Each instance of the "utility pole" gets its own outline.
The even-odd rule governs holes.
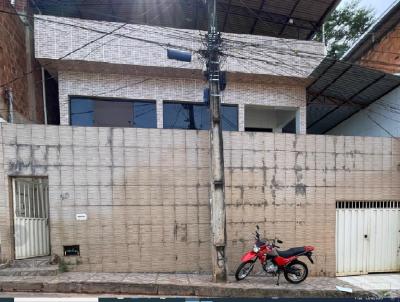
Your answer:
[[[12,88],[8,88],[6,91],[6,95],[8,100],[9,107],[8,118],[8,122],[10,123],[14,123],[14,106],[13,93]]]
[[[210,128],[210,164],[211,168],[210,187],[210,202],[211,214],[212,260],[213,282],[227,282],[227,277],[226,256],[225,252],[226,242],[226,214],[224,198],[224,167],[223,144],[221,121],[221,108],[220,93],[221,87],[220,78],[221,74],[220,69],[219,55],[221,40],[221,36],[217,28],[217,23],[216,0],[204,0],[208,10],[208,20],[207,51],[204,53],[207,60],[207,72],[208,86],[207,99],[209,100],[211,125]],[[167,49],[167,58],[185,62],[191,62],[191,53],[184,51],[173,49]],[[194,113],[190,112],[189,122],[194,126]]]
[[[211,175],[210,184],[211,229],[212,241],[212,248],[213,282],[226,282],[227,278],[226,257],[225,253],[226,241],[226,214],[224,198],[224,167],[223,142],[221,125],[220,76],[219,49],[220,50],[221,37],[217,27],[217,21],[216,0],[206,0],[208,7],[208,24],[207,47],[207,71],[209,87],[209,97],[211,121],[210,136]]]

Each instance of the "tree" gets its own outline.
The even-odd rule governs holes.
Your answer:
[[[339,6],[330,16],[327,20],[324,25],[325,40],[328,48],[328,56],[338,58],[340,58],[373,23],[375,18],[375,14],[373,8],[360,7],[360,0],[352,0],[341,6]],[[322,42],[322,32],[319,32],[316,36],[315,40]]]

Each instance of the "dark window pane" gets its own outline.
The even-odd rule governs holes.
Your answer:
[[[82,99],[76,98],[71,100],[70,111],[70,121],[71,125],[82,126],[93,126],[94,119],[93,116],[94,111],[93,108],[93,104],[92,100],[88,99]]]
[[[155,102],[138,101],[130,100],[101,99],[71,98],[71,125],[82,126],[124,127],[130,127],[153,128],[157,128],[156,107]]]
[[[133,119],[134,121],[134,127],[145,128],[157,128],[156,107],[156,103],[136,101],[134,103],[133,113],[134,115]]]
[[[163,106],[163,127],[169,129],[185,129],[208,130],[209,128],[209,112],[207,106],[201,104],[179,103],[172,103],[166,102]]]
[[[173,129],[185,129],[208,130],[210,126],[210,115],[208,106],[204,104],[179,103],[165,102],[163,106],[163,112],[164,128]],[[222,129],[228,131],[238,131],[238,113],[237,106],[222,105],[221,109],[222,119]]]
[[[222,123],[221,121],[222,129],[222,130],[227,131],[238,131],[238,107],[236,106],[222,105],[221,107]]]
[[[210,115],[208,107],[206,105],[198,104],[200,105],[195,104],[197,105],[193,105],[194,117],[194,123],[195,127],[190,129],[204,130],[208,130],[210,126]]]
[[[132,127],[133,125],[132,116],[133,118],[133,110],[131,102],[124,102],[112,100],[108,101],[103,101],[96,100],[94,108],[94,125],[104,127]]]
[[[189,124],[188,113],[184,106],[184,104],[174,103],[164,103],[163,106],[163,128],[172,129],[189,129]]]

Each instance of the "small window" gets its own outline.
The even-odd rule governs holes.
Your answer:
[[[199,103],[164,102],[163,107],[163,127],[167,129],[183,129],[204,130],[208,130],[210,126],[210,112],[207,105]],[[238,110],[236,105],[224,105],[221,106],[221,119],[222,130],[227,131],[238,131]]]
[[[111,127],[127,127],[150,128],[157,128],[156,109],[156,105],[154,101],[136,100],[103,99],[71,97],[70,118],[70,124],[74,126],[88,126]]]
[[[80,256],[80,246],[78,245],[73,245],[71,246],[63,246],[64,250],[64,256]]]

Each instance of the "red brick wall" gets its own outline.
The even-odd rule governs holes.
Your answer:
[[[6,119],[8,114],[8,102],[5,97],[5,88],[11,88],[13,92],[14,102],[14,112],[15,122],[22,122],[27,121],[38,122],[42,122],[43,118],[43,113],[41,89],[41,78],[40,67],[34,59],[32,66],[27,67],[26,40],[25,35],[26,27],[17,13],[16,9],[12,6],[8,0],[0,0],[0,9],[10,13],[0,12],[0,86],[6,85],[0,88],[0,116]],[[24,5],[25,1],[16,1],[16,7],[20,13],[24,13],[26,6]],[[27,73],[32,71],[34,87],[29,90]],[[30,109],[29,102],[32,102],[32,93],[36,98],[36,104],[34,112]],[[26,19],[32,24],[32,19]]]
[[[400,24],[390,32],[365,55],[360,59],[360,64],[364,66],[390,73],[400,73]]]

